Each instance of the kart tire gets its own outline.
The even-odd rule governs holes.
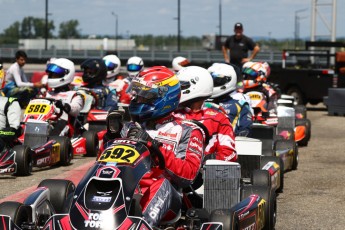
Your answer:
[[[273,161],[279,165],[280,170],[279,174],[280,184],[278,188],[276,190],[277,193],[281,193],[283,192],[284,184],[284,164],[283,160],[279,157],[275,156],[264,156],[261,158],[260,165],[261,163],[260,168],[261,168],[268,163],[268,162]]]
[[[13,201],[6,201],[0,204],[0,214],[2,215],[6,215],[10,216],[11,220],[21,229],[22,229],[22,224],[26,222],[31,222],[31,214],[30,207],[26,206],[22,203]]]
[[[17,145],[13,147],[13,151],[16,151],[15,160],[15,161],[17,165],[16,173],[13,174],[16,176],[26,176],[31,175],[33,166],[32,153],[31,149],[28,146],[24,145]]]
[[[82,135],[86,140],[86,152],[85,156],[90,157],[97,157],[99,149],[99,143],[98,136],[96,131],[85,131]]]
[[[239,229],[238,223],[236,222],[237,220],[237,218],[233,218],[234,214],[230,209],[215,209],[217,210],[213,210],[210,215],[209,222],[219,222],[223,224],[223,228],[221,229]]]
[[[298,162],[299,158],[298,153],[298,147],[296,143],[296,147],[294,151],[293,161],[291,169],[293,170],[297,170],[298,166]]]
[[[65,166],[66,166],[70,165],[71,161],[73,158],[72,144],[71,143],[70,138],[63,136],[54,136],[49,139],[53,139],[60,143],[60,165]]]
[[[304,118],[307,118],[307,110],[305,105],[296,105],[295,107],[294,105],[295,113],[296,114],[302,114],[303,119]]]
[[[269,187],[251,185],[253,186],[246,186],[243,190],[243,197],[245,198],[253,194],[256,194],[263,198],[267,203],[265,213],[265,221],[264,228],[262,228],[266,230],[270,230],[274,229],[276,223],[277,213],[277,206],[276,193]]]
[[[46,179],[42,181],[41,181],[38,187],[46,187],[49,189],[50,193],[50,201],[53,206],[54,210],[59,214],[66,213],[68,212],[71,205],[72,200],[75,189],[75,186],[73,182],[69,180],[57,179]]]
[[[271,178],[269,172],[266,170],[256,169],[258,170],[253,170],[252,175],[252,176],[251,180],[253,185],[260,186],[266,186],[271,187]]]
[[[298,141],[298,145],[301,146],[307,146],[309,141],[311,137],[311,123],[309,119],[297,119],[296,122],[296,126],[304,126],[306,127],[306,131],[305,138],[301,139],[303,140]]]

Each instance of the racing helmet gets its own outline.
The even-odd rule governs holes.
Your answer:
[[[83,72],[82,77],[83,81],[88,85],[92,85],[99,84],[106,78],[107,74],[107,68],[105,62],[101,59],[93,58],[85,60],[81,65],[81,68]]]
[[[130,87],[132,98],[129,107],[129,112],[133,121],[145,121],[160,118],[166,116],[177,108],[179,104],[181,93],[180,84],[178,79],[174,72],[163,66],[154,66],[140,72],[138,76],[131,81]]]
[[[136,77],[139,73],[139,72],[143,70],[144,66],[144,64],[143,59],[137,56],[132,56],[134,57],[129,58],[127,62],[127,71],[129,75],[130,78],[132,78]]]
[[[116,55],[112,54],[111,55],[107,55],[103,57],[103,59],[107,68],[107,74],[106,78],[112,78],[116,76],[120,72],[121,62],[119,58]]]
[[[48,63],[46,67],[46,72],[48,75],[47,83],[48,87],[53,89],[68,85],[72,82],[75,74],[75,68],[74,64],[71,60],[64,58],[57,58]]]
[[[242,69],[243,79],[243,87],[246,89],[255,87],[267,81],[267,78],[270,73],[270,68],[267,62],[247,62],[243,65]]]
[[[208,70],[212,77],[214,86],[213,88],[213,92],[211,98],[217,98],[223,95],[228,94],[229,94],[237,89],[237,75],[235,70],[234,67],[228,64],[224,63],[214,63],[213,65],[208,68]]]
[[[184,67],[186,67],[191,64],[190,63],[188,59],[184,57],[180,56],[176,57],[175,57],[172,62],[172,69],[176,72],[177,72],[183,68]]]
[[[194,99],[203,99],[205,100],[211,96],[213,91],[213,81],[211,76],[209,72],[204,68],[197,66],[189,66],[180,70],[177,74],[177,76],[180,82],[181,88],[181,96],[180,103],[187,102],[193,102]]]

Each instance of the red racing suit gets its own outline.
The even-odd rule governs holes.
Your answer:
[[[193,111],[187,107],[178,110],[175,112],[175,116],[178,116],[183,119],[195,120],[200,122],[204,124],[208,130],[210,138],[209,142],[205,149],[205,154],[204,152],[205,159],[214,158],[219,160],[228,161],[237,161],[237,154],[235,148],[235,141],[233,129],[229,120],[226,115],[214,109],[210,108],[204,108],[196,112]]]
[[[144,176],[140,182],[140,186],[143,196],[141,200],[141,204],[144,218],[150,225],[155,226],[164,218],[169,219],[177,214],[181,208],[182,196],[179,190],[192,184],[198,173],[202,164],[204,144],[203,132],[199,127],[192,123],[186,122],[172,115],[168,116],[155,122],[155,126],[153,129],[142,126],[151,137],[163,144],[159,148],[165,159],[165,169],[161,170],[157,168],[153,168],[149,173]],[[122,137],[126,132],[130,126],[130,123],[123,128]]]

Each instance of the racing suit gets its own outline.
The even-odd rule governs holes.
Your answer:
[[[222,107],[230,120],[233,129],[236,136],[250,136],[251,130],[251,126],[253,122],[252,119],[253,115],[252,110],[248,102],[242,93],[235,93],[237,92],[215,99],[214,102],[215,103]],[[219,106],[215,106],[210,103],[206,103],[206,106],[214,108]]]
[[[207,127],[210,140],[208,144],[205,149],[204,157],[204,161],[211,158],[226,161],[237,161],[237,156],[235,148],[235,143],[233,130],[229,120],[226,115],[214,109],[210,108],[204,108],[196,112],[191,110],[187,107],[183,107],[185,108],[180,109],[175,112],[175,115],[180,117],[183,119],[195,120],[200,122]]]
[[[1,96],[0,97],[0,139],[1,139],[7,143],[12,143],[14,139],[20,135],[21,128],[20,125],[21,115],[20,117],[21,111],[21,109],[19,104],[17,100],[13,98],[9,98]]]
[[[48,98],[52,98],[56,100],[61,100],[64,108],[63,110],[64,110],[62,114],[54,128],[54,129],[51,134],[52,135],[70,136],[74,133],[74,129],[73,125],[67,125],[72,123],[74,122],[70,120],[73,118],[73,119],[78,116],[84,105],[84,100],[83,96],[78,93],[74,91],[58,91],[60,92],[48,91],[46,97]]]
[[[108,84],[109,88],[111,89],[115,89],[117,96],[118,102],[124,104],[129,104],[131,99],[131,97],[129,93],[127,92],[128,86],[129,88],[130,81],[122,76],[118,76],[116,80]]]
[[[203,132],[199,127],[192,123],[186,122],[172,115],[160,119],[149,125],[145,122],[142,126],[151,138],[161,143],[159,149],[163,154],[165,161],[165,169],[152,168],[152,170],[144,176],[140,182],[140,186],[143,196],[140,202],[142,208],[143,216],[150,225],[157,226],[162,219],[169,219],[176,215],[181,208],[182,200],[182,195],[179,189],[190,186],[198,173],[202,163],[204,145]],[[127,136],[128,131],[133,122],[130,122],[125,124],[121,132],[121,136]]]

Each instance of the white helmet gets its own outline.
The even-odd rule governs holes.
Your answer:
[[[197,66],[189,66],[181,69],[177,74],[181,87],[181,94],[180,103],[192,100],[198,98],[204,98],[204,99],[208,98],[212,95],[213,89],[213,82],[212,77],[208,71],[204,68]]]
[[[183,68],[188,66],[190,63],[188,59],[184,57],[180,56],[176,57],[175,57],[172,62],[172,69],[176,72],[177,72]]]
[[[137,56],[132,56],[134,57],[129,58],[127,62],[127,69],[129,76],[129,77],[133,78],[137,76],[139,72],[143,71],[144,65],[143,59]]]
[[[112,55],[107,55],[103,57],[103,59],[107,67],[107,74],[106,78],[112,78],[116,76],[120,72],[121,62],[119,58],[115,55],[111,54]]]
[[[48,65],[47,63],[46,71],[48,75],[48,79],[47,81],[48,87],[53,88],[57,88],[70,84],[73,80],[75,73],[75,68],[74,64],[71,60],[64,58],[59,58],[52,60]]]
[[[237,78],[236,72],[234,68],[231,65],[223,63],[214,63],[213,65],[208,68],[208,70],[211,75],[213,79],[214,86],[213,89],[213,93],[211,98],[216,98],[225,94],[229,94],[234,91],[236,90]]]

